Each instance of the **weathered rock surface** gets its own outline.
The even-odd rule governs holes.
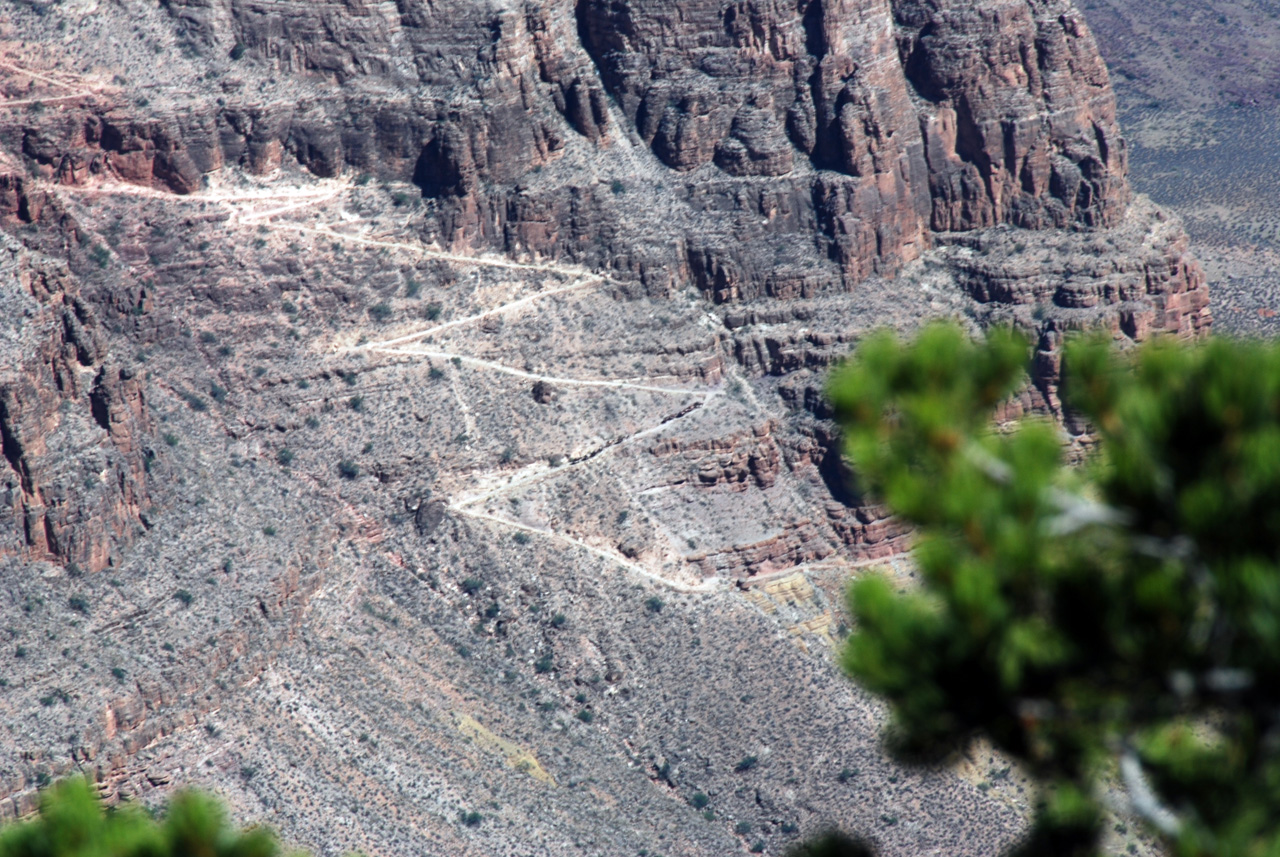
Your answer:
[[[101,175],[186,194],[199,188],[202,176],[231,164],[264,175],[291,158],[322,178],[366,170],[386,180],[413,181],[439,212],[425,232],[450,247],[492,248],[632,271],[657,290],[692,276],[718,301],[807,291],[818,281],[850,287],[873,273],[892,273],[931,246],[931,231],[966,230],[1006,223],[1029,228],[1114,225],[1127,205],[1124,147],[1104,66],[1078,13],[1064,0],[1018,0],[978,4],[872,0],[671,4],[650,0],[509,7],[504,4],[412,4],[397,15],[337,0],[283,7],[175,0],[144,16],[185,47],[184,66],[210,66],[204,88],[217,96],[169,111],[159,104],[141,110],[111,87],[65,103],[56,121],[4,123],[42,175],[73,184]]]
[[[0,277],[7,283],[3,296],[4,337],[0,354],[0,445],[5,463],[0,471],[0,555],[34,560],[49,559],[98,572],[115,560],[117,548],[128,545],[141,527],[149,501],[145,473],[152,457],[149,415],[137,371],[110,358],[98,317],[80,294],[68,269],[23,248],[9,237],[0,235]]]
[[[112,796],[158,797],[184,783],[217,786],[240,813],[324,854],[722,854],[761,843],[767,854],[832,823],[873,833],[888,854],[989,855],[1016,836],[1028,796],[1009,783],[985,792],[958,775],[902,771],[876,747],[877,707],[838,675],[830,658],[842,624],[841,580],[867,564],[901,577],[909,535],[850,482],[822,394],[826,370],[874,326],[910,329],[938,315],[981,326],[1010,320],[1039,337],[1035,384],[1012,408],[1057,412],[1058,349],[1065,331],[1099,325],[1130,341],[1164,330],[1191,337],[1209,326],[1204,283],[1177,223],[1130,194],[1107,75],[1077,14],[1065,0],[725,2],[237,2],[66,2],[0,12],[0,227],[3,231],[0,420],[8,487],[0,498],[0,661],[0,817],[28,812],[44,779],[83,768]],[[709,819],[689,805],[695,791],[711,796]]]

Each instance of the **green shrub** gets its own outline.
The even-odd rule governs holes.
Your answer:
[[[655,595],[649,598],[644,602],[647,610],[652,613],[657,613],[661,611],[665,605],[665,602],[659,597]]]
[[[733,769],[735,773],[740,773],[748,771],[757,766],[758,762],[758,757],[754,755],[750,755],[745,757],[738,762]]]
[[[364,409],[362,396],[357,395],[350,398],[347,403],[350,410],[357,412],[362,412]]]
[[[520,545],[526,545],[531,541],[531,537],[529,533],[522,531],[517,531],[513,537],[515,542]]]
[[[565,614],[558,612],[554,614],[550,620],[551,627],[557,629],[561,628],[567,623],[567,618]]]
[[[545,674],[551,672],[554,666],[553,661],[550,655],[546,655],[536,661],[534,665],[535,673],[540,674]]]
[[[393,310],[391,306],[383,301],[370,307],[368,311],[371,319],[379,323],[383,323],[389,320],[393,314]]]
[[[193,594],[187,590],[183,589],[178,589],[173,596],[185,606],[189,606],[193,602],[194,598]]]
[[[360,468],[354,462],[349,459],[341,459],[338,464],[338,472],[341,477],[348,480],[353,480],[359,476],[360,472]]]
[[[704,793],[700,792],[696,792],[691,796],[690,803],[696,809],[701,810],[707,807],[710,801],[708,796]]]
[[[123,668],[117,666],[111,669],[111,674],[119,681],[123,682],[127,674]]]
[[[443,309],[441,304],[433,302],[427,305],[424,312],[425,317],[429,320],[433,321],[439,318]]]
[[[574,716],[586,725],[592,723],[595,717],[594,713],[588,709],[582,709]]]
[[[87,616],[90,611],[90,603],[86,598],[80,595],[74,595],[69,598],[68,603],[70,608],[75,611]]]
[[[460,821],[465,825],[469,827],[477,827],[483,820],[483,816],[477,811],[464,811],[460,813]]]
[[[276,458],[277,462],[283,467],[289,467],[292,463],[295,457],[293,452],[287,448],[281,448],[277,451]]]
[[[746,821],[740,821],[735,824],[734,832],[739,835],[745,835],[750,833],[752,829],[752,825]]]
[[[859,487],[913,529],[915,587],[868,575],[851,584],[850,607],[857,628],[844,649],[843,665],[863,686],[892,704],[894,750],[909,761],[929,763],[966,751],[981,734],[1034,779],[1035,809],[1022,842],[1007,854],[1053,857],[1102,854],[1113,789],[1123,781],[1131,808],[1157,853],[1199,857],[1280,853],[1280,743],[1274,740],[1280,700],[1280,546],[1280,346],[1273,341],[1206,338],[1192,345],[1161,337],[1122,352],[1108,331],[1064,343],[1061,387],[1075,426],[1089,427],[1088,461],[1081,467],[1061,425],[1028,416],[1002,426],[1008,402],[1029,390],[1028,373],[1043,357],[1030,342],[1010,330],[994,330],[975,343],[956,325],[931,325],[907,344],[886,333],[862,339],[856,357],[834,374],[828,392]]]
[[[260,827],[241,831],[228,826],[222,805],[215,799],[192,791],[178,792],[159,815],[154,817],[140,805],[122,804],[106,812],[92,785],[84,778],[74,778],[57,783],[41,795],[39,813],[33,818],[0,828],[0,857],[196,857],[275,857],[281,852],[272,832]]]
[[[483,581],[477,578],[469,577],[463,580],[460,585],[463,592],[468,595],[474,595],[483,589],[485,585]]]

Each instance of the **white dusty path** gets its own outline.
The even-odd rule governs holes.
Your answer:
[[[328,182],[322,187],[226,192],[205,192],[180,196],[148,188],[119,184],[87,188],[57,188],[73,194],[128,195],[190,203],[213,202],[228,206],[233,224],[261,226],[369,247],[402,251],[467,267],[489,267],[551,275],[571,282],[524,296],[474,314],[381,341],[341,348],[345,353],[358,351],[429,360],[443,359],[528,380],[570,386],[639,391],[698,398],[696,402],[654,425],[602,444],[556,468],[538,464],[514,474],[499,469],[477,477],[480,484],[489,483],[477,493],[455,497],[447,506],[451,513],[498,526],[509,528],[585,551],[663,587],[680,593],[703,594],[730,590],[733,582],[716,576],[695,584],[673,580],[616,552],[547,528],[535,527],[475,508],[486,501],[584,467],[604,455],[656,434],[696,412],[724,394],[723,388],[704,389],[664,386],[632,380],[566,378],[527,371],[465,354],[408,347],[438,333],[530,306],[541,299],[617,282],[604,275],[575,266],[524,262],[491,255],[450,253],[420,244],[353,234],[322,223],[315,226],[272,222],[278,217],[334,200],[352,187],[349,181]],[[836,560],[777,570],[748,579],[748,585],[809,571],[852,569],[888,563],[888,559],[851,563]],[[469,435],[475,435],[475,421],[455,380],[453,391]],[[283,203],[264,210],[243,210],[263,203]],[[49,83],[72,89],[69,85],[49,79]],[[57,97],[66,99],[81,98],[84,94]],[[345,217],[347,227],[353,218]]]
[[[7,108],[14,108],[39,104],[76,100],[96,96],[99,90],[85,85],[81,83],[77,85],[26,69],[7,62],[0,61],[0,68],[17,75],[25,76],[64,90],[69,90],[70,94],[56,96],[32,97],[0,101],[0,109]]]
[[[690,584],[674,581],[628,560],[619,553],[601,548],[583,541],[550,530],[533,527],[519,522],[485,513],[450,506],[451,510],[458,514],[480,520],[502,525],[509,528],[546,538],[584,550],[594,555],[610,561],[623,568],[673,590],[685,593],[710,593],[728,588],[728,583],[720,578],[709,578],[698,584]]]
[[[721,394],[718,390],[701,390],[694,388],[657,386],[625,380],[611,380],[581,379],[530,372],[490,361],[452,352],[424,350],[392,349],[375,349],[381,353],[444,360],[457,360],[463,363],[529,380],[542,381],[561,385],[635,390],[663,394],[697,396],[708,398]]]
[[[541,299],[598,285],[605,280],[601,277],[594,276],[560,287],[537,292],[503,305],[469,316],[453,320],[428,328],[394,338],[346,349],[353,350],[386,351],[436,334],[447,329],[476,322],[486,318],[506,313],[521,308]],[[401,353],[417,353],[415,352],[397,352]]]

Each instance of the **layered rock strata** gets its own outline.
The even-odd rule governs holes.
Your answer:
[[[320,177],[364,172],[417,184],[437,215],[423,226],[428,236],[456,248],[483,246],[628,270],[658,290],[692,277],[715,301],[809,293],[837,281],[847,289],[873,273],[890,274],[931,246],[936,231],[963,231],[1005,223],[1028,228],[1114,225],[1126,207],[1125,152],[1104,67],[1079,14],[1064,0],[1022,0],[983,4],[864,0],[668,4],[649,0],[510,6],[502,4],[414,4],[395,15],[345,1],[281,6],[173,1],[150,23],[188,52],[174,73],[205,67],[208,97],[169,111],[158,103],[143,111],[112,86],[64,103],[57,121],[5,123],[41,175],[69,184],[104,175],[184,194],[199,189],[203,176],[231,164],[265,175],[289,157]]]
[[[217,786],[246,820],[262,820],[321,853],[600,854],[774,852],[831,823],[874,833],[888,854],[992,854],[1017,834],[1021,796],[899,770],[875,746],[878,709],[831,668],[844,576],[869,563],[895,574],[910,537],[850,480],[822,393],[827,371],[870,329],[958,317],[974,329],[1011,320],[1039,338],[1035,384],[1015,407],[1057,411],[1058,350],[1065,331],[1098,324],[1126,341],[1208,328],[1204,283],[1177,224],[1129,194],[1107,75],[1077,14],[1064,0],[940,0],[413,2],[192,0],[36,3],[0,17],[0,272],[5,309],[0,346],[0,565],[6,684],[0,695],[0,817],[29,811],[42,781],[81,768],[114,796],[162,797],[175,783]],[[689,806],[698,791],[712,799],[711,819]]]

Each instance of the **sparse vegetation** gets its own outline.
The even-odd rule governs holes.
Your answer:
[[[735,773],[741,773],[749,771],[757,766],[759,761],[758,757],[754,755],[750,755],[743,758],[735,765],[733,769]]]
[[[540,674],[545,674],[551,672],[554,666],[553,661],[550,655],[546,655],[536,661],[534,665],[535,673]]]
[[[185,606],[190,606],[194,599],[194,597],[192,593],[185,589],[178,589],[174,594],[175,599],[177,600]]]
[[[644,604],[646,609],[651,613],[655,614],[661,612],[665,605],[665,602],[659,596],[655,595],[645,600]]]
[[[344,479],[349,480],[355,480],[360,474],[360,468],[356,463],[349,459],[341,459],[337,466],[339,475]]]
[[[460,587],[465,594],[469,595],[473,595],[483,590],[485,585],[483,581],[477,578],[472,577],[468,577],[461,582]]]
[[[73,595],[68,600],[68,606],[74,611],[87,616],[90,611],[90,603],[84,596],[78,595]]]
[[[383,301],[370,307],[368,311],[371,319],[376,322],[380,323],[384,323],[390,319],[394,313],[392,307]]]

